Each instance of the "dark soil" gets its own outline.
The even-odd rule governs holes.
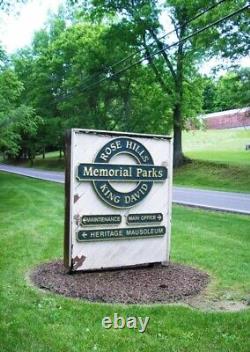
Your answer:
[[[178,264],[170,264],[167,266],[155,265],[148,267],[143,267],[127,269],[85,272],[76,272],[73,274],[69,274],[60,261],[43,264],[34,270],[31,275],[32,281],[40,288],[49,290],[70,297],[85,299],[92,301],[114,303],[146,303],[169,302],[175,302],[190,296],[197,295],[207,284],[209,279],[207,274],[191,267]]]

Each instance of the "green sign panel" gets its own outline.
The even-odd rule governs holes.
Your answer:
[[[165,226],[157,226],[153,227],[143,227],[129,228],[111,229],[89,230],[81,230],[77,232],[77,240],[81,242],[88,241],[114,240],[115,239],[131,239],[153,237],[159,237],[163,236],[166,232]]]
[[[129,214],[127,217],[127,224],[146,223],[158,223],[162,221],[163,219],[163,214],[159,213],[147,213],[143,214]]]
[[[94,225],[113,224],[120,224],[122,219],[121,215],[83,215],[81,219],[81,223],[83,226]]]
[[[139,141],[126,137],[118,137],[105,144],[97,154],[93,164],[90,163],[80,164],[77,171],[77,177],[79,181],[91,181],[99,197],[108,204],[114,207],[121,208],[129,208],[134,206],[143,200],[149,193],[152,188],[154,182],[164,182],[168,176],[168,171],[166,167],[162,166],[155,166],[151,155],[147,149]],[[134,159],[137,165],[119,165],[110,163],[111,159],[118,154],[128,154]],[[111,185],[110,181],[129,182],[133,181],[136,182],[135,187],[131,192],[120,192]]]
[[[126,182],[131,181],[162,181],[166,180],[167,176],[167,168],[160,166],[154,166],[144,165],[140,166],[134,165],[129,166],[127,165],[104,164],[100,163],[93,164],[89,163],[83,163],[78,166],[78,175],[77,177],[79,181],[94,181],[98,180]]]

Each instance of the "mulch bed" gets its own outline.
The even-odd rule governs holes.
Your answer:
[[[145,267],[126,269],[85,272],[76,272],[70,275],[63,265],[62,260],[43,264],[36,268],[31,274],[31,280],[40,288],[55,292],[70,297],[85,299],[98,302],[135,304],[137,303],[175,302],[190,296],[197,295],[208,283],[209,279],[208,274],[200,271],[191,267],[178,264],[170,264],[167,266],[156,265]]]

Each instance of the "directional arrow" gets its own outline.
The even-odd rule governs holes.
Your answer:
[[[158,220],[161,221],[162,221],[162,215],[160,213],[157,217]]]

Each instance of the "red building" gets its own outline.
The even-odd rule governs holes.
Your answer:
[[[202,116],[203,121],[206,128],[209,129],[225,129],[243,127],[250,127],[250,107],[246,107],[246,108],[230,110],[219,112],[212,113]]]

